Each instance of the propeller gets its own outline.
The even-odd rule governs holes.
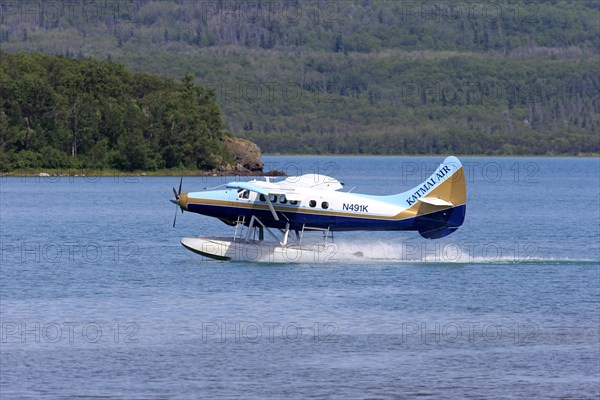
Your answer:
[[[177,215],[177,208],[181,209],[181,213],[183,213],[183,209],[180,208],[180,204],[179,199],[181,194],[183,175],[180,180],[179,186],[179,190],[177,191],[173,186],[173,191],[175,198],[175,200],[169,200],[176,205],[175,216],[174,215],[173,227],[175,227]]]

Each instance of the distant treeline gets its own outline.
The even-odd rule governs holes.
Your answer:
[[[600,153],[600,63],[597,57],[571,59],[562,57],[498,57],[474,54],[389,51],[371,54],[311,53],[299,56],[284,52],[233,48],[222,50],[213,57],[208,50],[201,55],[180,55],[175,63],[172,56],[161,54],[146,62],[145,69],[157,72],[169,70],[171,74],[182,74],[186,70],[195,71],[198,81],[213,88],[224,112],[228,129],[237,135],[258,143],[266,153],[391,154],[426,154],[449,153],[503,155]],[[125,63],[136,64],[134,58],[125,56]]]
[[[233,46],[261,49],[372,53],[387,49],[482,52],[495,50],[507,53],[533,46],[561,48],[574,47],[600,52],[598,17],[600,2],[592,0],[558,0],[536,1],[523,0],[475,1],[440,1],[370,0],[350,1],[330,0],[282,1],[272,0],[204,1],[182,0],[129,0],[115,1],[71,0],[51,2],[8,2],[3,9],[0,31],[0,42],[37,41],[35,33],[39,28],[62,31],[74,30],[88,40],[101,30],[112,41],[96,43],[102,46],[126,47],[130,44],[152,43],[154,48],[167,44],[174,50],[179,46],[187,45],[198,48]],[[79,40],[52,43],[55,49],[75,46]]]
[[[600,64],[597,59],[574,62],[528,58],[513,60],[462,56],[458,55],[445,58],[412,60],[383,55],[372,55],[366,60],[356,56],[307,56],[303,64],[306,80],[298,80],[289,75],[280,80],[280,85],[261,79],[258,92],[256,84],[240,82],[222,82],[217,84],[217,95],[227,113],[237,117],[229,120],[229,129],[259,144],[265,152],[409,154],[455,153],[466,154],[575,154],[600,152]],[[248,57],[237,57],[240,63],[250,60],[249,70],[257,70],[261,61]]]
[[[105,5],[102,13],[90,13],[83,1],[49,18],[40,8],[40,18],[19,18],[33,11],[13,8],[0,26],[0,44],[6,51],[33,50],[80,59],[92,56],[120,61],[132,69],[179,79],[189,71],[198,83],[214,89],[214,96],[224,113],[227,130],[259,144],[265,153],[358,153],[391,154],[457,153],[468,154],[571,154],[600,153],[600,4],[596,1],[506,1],[482,2],[368,0],[360,1],[179,1],[132,0],[120,2],[89,2]]]
[[[231,159],[220,139],[224,136],[219,106],[215,101],[214,92],[194,84],[192,75],[184,76],[182,83],[143,73],[130,73],[122,64],[91,59],[73,60],[36,53],[30,54],[22,53],[10,54],[0,51],[0,167],[2,171],[31,168],[112,168],[122,170],[151,170],[169,168],[210,169],[230,163]]]

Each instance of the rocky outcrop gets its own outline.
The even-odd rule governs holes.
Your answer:
[[[227,136],[223,141],[225,146],[235,160],[234,164],[231,169],[237,173],[262,173],[264,165],[262,161],[260,148],[254,143],[240,138]]]

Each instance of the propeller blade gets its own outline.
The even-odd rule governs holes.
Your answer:
[[[177,191],[173,186],[173,191],[175,198],[175,200],[169,200],[176,205],[175,216],[174,215],[173,228],[174,228],[176,224],[177,214],[177,208],[181,208],[180,209],[183,214],[184,209],[180,207],[180,204],[179,199],[181,194],[182,188],[182,184],[183,176],[181,176],[179,186],[179,190]]]
[[[173,224],[173,228],[174,228],[176,224],[177,212],[177,206],[176,206],[174,219]]]

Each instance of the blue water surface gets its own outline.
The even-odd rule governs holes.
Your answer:
[[[184,249],[179,243],[180,236],[231,234],[231,228],[216,220],[187,213],[179,214],[176,228],[171,228],[175,209],[169,201],[178,177],[0,177],[1,256],[0,279],[0,394],[2,398],[146,398],[150,399],[229,398],[281,399],[286,398],[598,398],[600,391],[600,164],[599,158],[462,158],[469,188],[466,223],[454,234],[436,241],[425,240],[414,232],[353,232],[336,234],[334,251],[313,262],[267,263],[242,263],[209,261]],[[344,182],[345,190],[376,195],[405,192],[427,178],[444,157],[307,157],[265,156],[266,169],[279,169],[291,174],[319,172]],[[235,177],[184,177],[184,192],[222,185]]]

